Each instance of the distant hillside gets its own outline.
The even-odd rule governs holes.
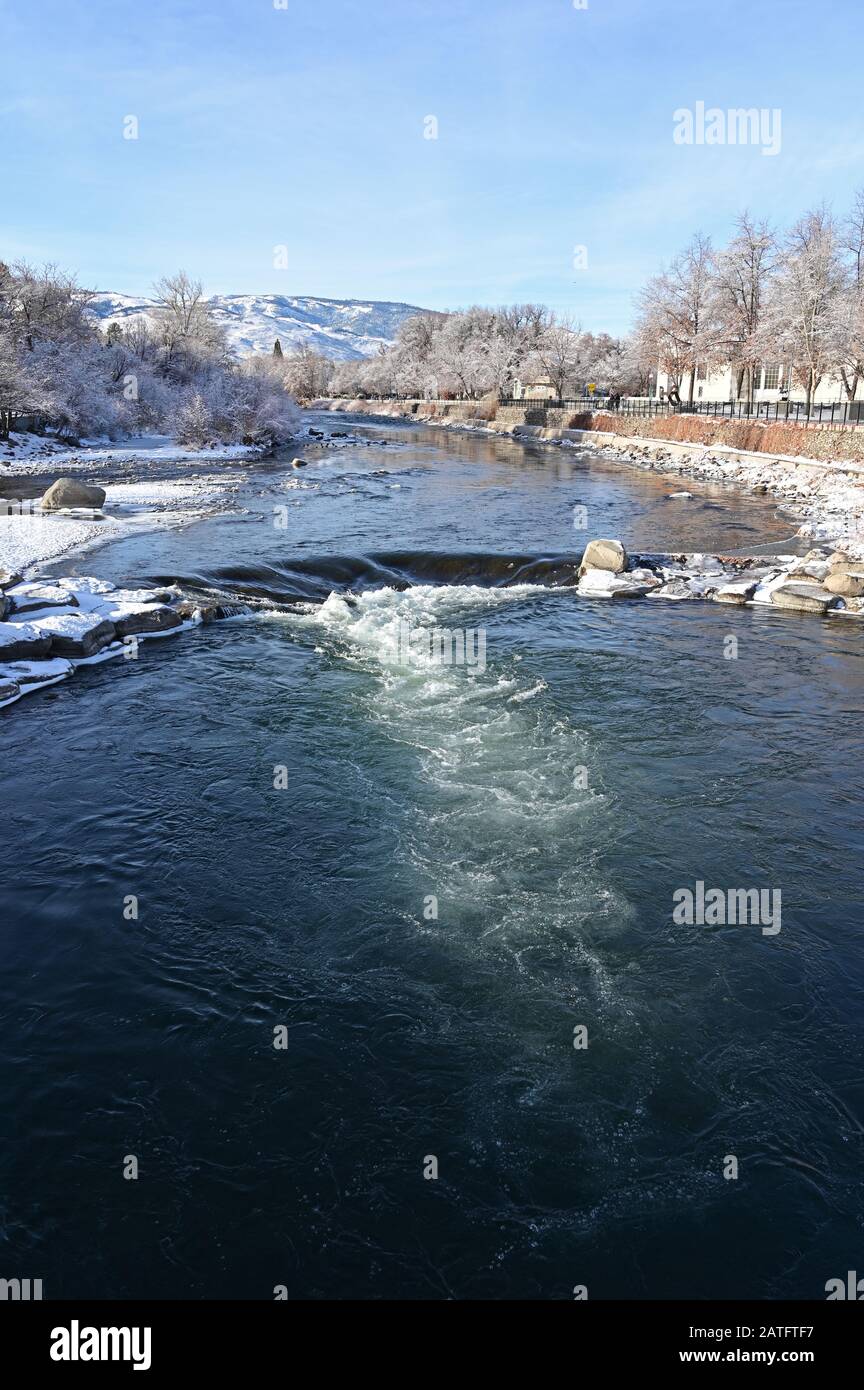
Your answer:
[[[215,295],[208,301],[215,316],[225,329],[230,346],[239,356],[270,352],[278,336],[286,353],[306,342],[332,358],[346,360],[372,356],[392,342],[401,323],[423,309],[403,303],[327,299],[305,296],[259,295]],[[90,306],[103,327],[153,312],[156,303],[151,299],[109,292],[98,292]]]

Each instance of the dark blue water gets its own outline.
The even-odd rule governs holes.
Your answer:
[[[117,543],[64,568],[116,578],[177,577],[217,593],[261,600],[255,614],[142,648],[140,661],[99,665],[4,712],[0,1023],[0,1274],[44,1279],[46,1297],[270,1298],[280,1284],[295,1298],[568,1298],[577,1283],[593,1298],[824,1297],[825,1282],[860,1266],[862,1231],[862,716],[864,635],[854,623],[707,605],[587,601],[540,583],[497,588],[495,555],[578,555],[571,508],[588,506],[588,535],[618,535],[634,549],[787,549],[792,527],[763,499],[692,485],[693,503],[667,502],[676,481],[504,441],[386,428],[387,446],[309,450],[310,468],[287,475],[281,463],[254,468],[232,509],[188,529]],[[782,930],[674,925],[672,894],[695,883],[782,890]],[[386,643],[399,621],[484,628],[486,669],[394,667]],[[401,556],[398,587],[356,581],[358,557]],[[282,606],[312,574],[324,589],[308,607]],[[407,555],[420,570],[444,566],[434,583],[404,579]],[[128,894],[139,898],[139,920],[123,919]],[[123,1179],[126,1155],[139,1160],[138,1181]],[[738,1180],[723,1180],[726,1156],[738,1157]],[[588,1049],[573,1049],[576,1026],[588,1027]],[[288,529],[275,525],[273,508],[288,503]]]

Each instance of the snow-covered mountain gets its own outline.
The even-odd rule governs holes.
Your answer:
[[[277,337],[286,353],[305,342],[332,358],[344,360],[370,356],[392,342],[401,323],[422,309],[403,303],[327,299],[304,296],[261,295],[215,295],[208,300],[214,315],[225,329],[231,349],[240,356],[271,352]],[[114,322],[122,323],[136,316],[153,314],[155,300],[110,292],[98,292],[90,305],[104,329]]]

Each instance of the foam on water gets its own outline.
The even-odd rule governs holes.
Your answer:
[[[322,651],[369,677],[357,698],[372,729],[410,753],[409,809],[395,852],[410,863],[426,893],[438,898],[438,920],[424,921],[421,902],[412,920],[417,930],[435,932],[453,948],[500,958],[525,983],[574,1001],[587,991],[607,1008],[615,995],[603,960],[602,939],[630,919],[630,906],[606,879],[600,864],[602,848],[614,832],[614,808],[597,775],[598,759],[585,734],[556,709],[545,681],[512,654],[504,636],[485,628],[501,608],[553,596],[543,586],[526,584],[499,590],[476,586],[420,585],[402,591],[386,588],[355,595],[331,594],[324,603],[297,613],[275,615]],[[415,652],[409,665],[400,663],[398,641],[406,623],[411,629],[484,630],[486,644],[485,669],[443,664],[429,653]]]

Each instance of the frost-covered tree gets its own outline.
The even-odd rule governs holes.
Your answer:
[[[11,335],[0,326],[0,437],[7,438],[16,416],[24,414],[51,414],[55,404],[48,373],[41,364],[34,360],[32,354],[21,354]]]
[[[774,346],[764,338],[765,317],[776,252],[775,240],[766,223],[754,221],[746,212],[738,218],[735,235],[727,245],[715,255],[713,285],[714,309],[720,353],[732,367],[736,377],[736,397],[740,399],[745,386],[748,405],[753,401],[757,365],[763,356],[774,356]]]
[[[115,437],[125,432],[132,421],[132,412],[127,410],[122,393],[113,390],[106,369],[105,348],[96,338],[71,350],[67,345],[48,342],[39,342],[27,362],[50,384],[51,416],[60,433],[74,440],[86,435]]]
[[[165,368],[181,381],[190,382],[202,365],[227,359],[228,353],[224,331],[214,317],[204,294],[201,282],[193,280],[184,270],[158,280],[152,289],[157,306],[156,327],[165,352]]]
[[[646,351],[651,351],[679,390],[686,375],[688,381],[688,402],[693,403],[697,368],[707,368],[717,357],[719,339],[715,310],[713,275],[713,257],[710,239],[697,233],[684,251],[673,260],[668,270],[651,279],[640,294],[637,330]]]
[[[848,287],[848,278],[841,254],[836,223],[826,208],[820,208],[806,214],[795,223],[781,243],[766,322],[766,338],[776,345],[779,357],[791,364],[796,378],[804,389],[808,415],[816,388],[827,374],[839,374],[845,347],[844,310]]]
[[[308,342],[304,342],[292,353],[283,357],[279,364],[286,387],[297,398],[308,402],[326,394],[332,372],[332,362],[317,350]]]
[[[79,286],[75,277],[59,270],[56,266],[48,265],[38,268],[22,261],[12,266],[4,298],[8,301],[9,321],[13,335],[28,351],[45,342],[73,345],[90,341],[94,334],[94,327],[86,309],[94,293]]]
[[[209,404],[201,390],[191,389],[179,405],[174,418],[174,425],[178,442],[187,447],[202,447],[213,441],[215,435],[214,416]]]
[[[258,364],[243,366],[232,359],[199,284],[184,273],[162,280],[156,290],[159,304],[153,324],[143,316],[109,326],[105,333],[89,308],[92,295],[55,267],[0,263],[0,430],[8,427],[11,416],[33,413],[47,416],[54,429],[71,440],[86,435],[118,436],[143,429],[177,429],[194,442],[249,440],[262,443],[277,443],[297,422],[296,411],[285,389],[280,361],[268,357],[266,371]]]
[[[858,190],[853,207],[841,230],[841,252],[845,257],[847,268],[847,280],[843,296],[842,319],[843,342],[840,375],[848,401],[855,399],[860,385],[864,380],[864,188]]]
[[[591,334],[583,332],[581,325],[569,319],[551,315],[538,340],[535,355],[543,374],[555,391],[557,397],[562,398],[568,395],[582,395],[589,381],[606,377],[603,346]]]
[[[237,382],[236,409],[240,441],[245,443],[266,445],[272,447],[286,440],[296,433],[300,424],[300,415],[294,401],[287,391],[285,379],[279,363],[268,357],[255,357],[244,362]]]

